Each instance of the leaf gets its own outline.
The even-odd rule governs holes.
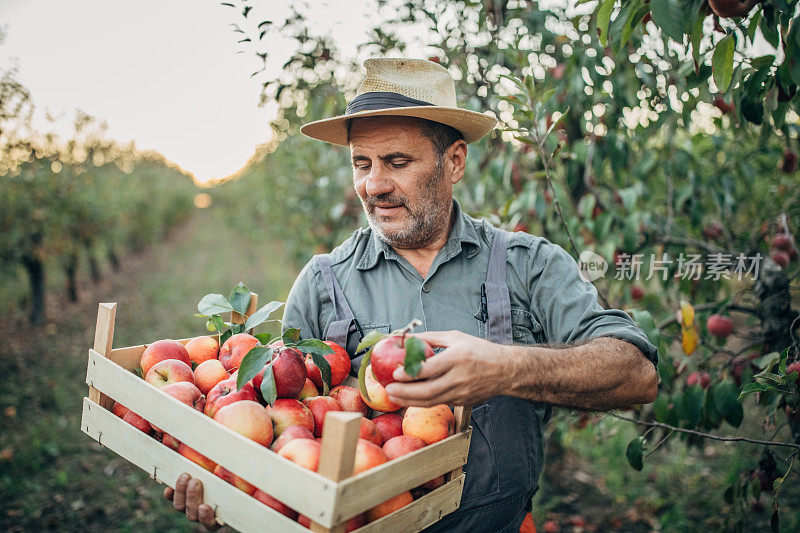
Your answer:
[[[405,350],[404,369],[407,374],[412,377],[416,377],[421,370],[422,363],[426,360],[425,349],[425,344],[419,339],[413,336],[408,336],[405,341]]]
[[[221,334],[219,342],[220,342],[220,346],[221,346],[232,336],[233,332],[229,329],[227,330]]]
[[[682,328],[682,349],[686,355],[691,355],[695,351],[699,343],[699,339],[695,326],[686,328]]]
[[[359,343],[356,349],[356,354],[367,348],[371,347],[379,341],[388,336],[387,335],[377,330],[372,330],[365,334]]]
[[[327,396],[331,386],[331,370],[330,365],[326,359],[321,355],[311,352],[310,354],[316,366],[319,368],[323,383],[323,396]]]
[[[603,0],[603,1],[598,8],[596,17],[600,43],[604,46],[608,46],[608,30],[611,16],[616,0]]]
[[[630,441],[626,450],[626,458],[630,466],[637,471],[641,471],[643,467],[643,454],[645,441],[643,437],[639,436]]]
[[[750,394],[756,392],[762,392],[766,390],[766,386],[760,383],[752,382],[754,383],[749,383],[744,386],[738,397],[740,400],[744,398]]]
[[[255,377],[271,359],[273,354],[272,348],[265,346],[254,346],[244,357],[239,367],[237,378],[237,390],[241,389],[243,385]]]
[[[294,344],[299,340],[300,330],[296,328],[288,328],[282,335],[282,339],[285,345]]]
[[[267,403],[272,406],[277,398],[277,391],[272,364],[268,364],[265,369],[263,378],[260,389],[262,396]]]
[[[246,321],[245,330],[250,330],[266,321],[273,312],[283,306],[283,302],[277,301],[272,301],[264,306],[248,317]]]
[[[208,294],[202,297],[197,307],[199,312],[204,316],[209,316],[232,311],[233,308],[228,300],[223,295],[214,293],[212,294]]]
[[[770,371],[776,365],[780,363],[781,356],[779,352],[775,351],[767,354],[758,359],[755,363],[756,367],[764,371]]]
[[[717,43],[712,56],[712,69],[714,81],[719,91],[723,92],[727,91],[732,79],[733,69],[733,59],[735,47],[735,43],[732,33],[723,38]]]
[[[304,353],[315,354],[322,356],[334,353],[334,349],[319,339],[304,339],[291,346]]]
[[[632,309],[631,311],[635,322],[645,333],[652,344],[657,345],[659,343],[661,336],[653,318],[650,312],[645,310]]]
[[[249,306],[251,298],[251,294],[249,290],[241,281],[237,286],[234,287],[230,295],[229,300],[232,307],[235,311],[242,315],[245,314]]]
[[[225,327],[224,320],[220,316],[215,314],[209,317],[208,321],[213,325],[215,329],[209,331],[217,331],[221,332]]]
[[[689,428],[696,428],[702,418],[702,413],[704,394],[703,389],[698,385],[692,385],[684,390],[682,395],[683,411],[683,416]]]
[[[371,402],[372,401],[367,390],[365,382],[366,370],[370,363],[372,350],[371,346],[362,358],[358,373],[358,381],[360,393],[367,402]]]
[[[269,333],[264,332],[266,333],[262,333],[254,335],[259,341],[261,344],[266,346],[272,339],[272,335]]]
[[[683,39],[684,25],[686,21],[686,13],[680,4],[679,0],[662,0],[658,1],[650,2],[650,11],[653,21],[662,31],[666,36],[678,43],[683,43]]]
[[[714,389],[714,403],[718,411],[726,421],[734,427],[739,427],[743,419],[743,409],[739,399],[738,389],[732,380],[727,379],[716,385]]]

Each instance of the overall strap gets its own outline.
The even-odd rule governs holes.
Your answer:
[[[486,280],[483,286],[486,297],[487,320],[486,325],[486,340],[500,344],[509,345],[513,344],[510,298],[508,286],[506,280],[507,244],[508,232],[497,228],[492,244]]]
[[[321,271],[322,277],[329,294],[331,301],[333,302],[336,315],[336,320],[329,325],[325,335],[326,339],[336,343],[343,347],[347,348],[348,334],[351,326],[356,320],[340,286],[331,268],[329,254],[317,255],[317,263]]]

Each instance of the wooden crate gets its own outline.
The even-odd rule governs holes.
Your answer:
[[[309,531],[302,526],[241,491],[111,413],[114,401],[118,401],[164,431],[312,520],[312,530],[324,532],[343,531],[345,521],[396,495],[446,473],[445,484],[393,513],[357,529],[359,533],[421,530],[458,508],[464,482],[462,467],[466,463],[471,433],[469,407],[455,407],[456,431],[455,435],[352,477],[356,443],[360,432],[360,415],[355,413],[328,413],[324,428],[318,473],[305,469],[216,422],[202,413],[157,389],[133,373],[138,367],[145,345],[112,349],[116,304],[100,303],[94,345],[89,351],[86,383],[90,393],[84,400],[81,427],[86,434],[147,472],[156,480],[173,487],[179,475],[186,472],[203,482],[205,502],[215,509],[218,521],[241,531]]]

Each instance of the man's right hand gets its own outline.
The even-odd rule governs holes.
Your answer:
[[[175,488],[167,487],[164,492],[164,497],[168,500],[172,501],[175,509],[180,512],[185,513],[188,519],[194,522],[198,522],[210,530],[215,530],[220,527],[216,520],[214,510],[208,505],[203,503],[203,487],[201,481],[197,479],[191,479],[190,474],[184,473],[179,476]]]

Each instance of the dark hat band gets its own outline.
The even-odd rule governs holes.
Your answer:
[[[345,115],[349,115],[357,112],[386,109],[402,107],[425,106],[430,106],[435,105],[428,102],[411,98],[395,92],[368,92],[357,96],[350,101],[346,108]]]

